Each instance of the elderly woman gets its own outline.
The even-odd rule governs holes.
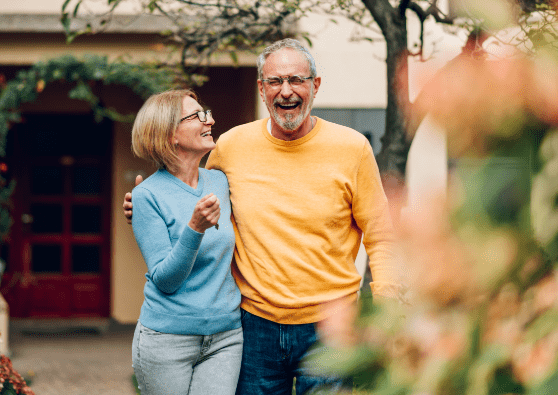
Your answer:
[[[151,96],[137,114],[132,133],[132,146],[135,154],[156,164],[160,168],[133,190],[134,214],[132,222],[135,237],[147,266],[144,300],[133,340],[133,365],[142,395],[163,394],[234,394],[238,378],[242,353],[243,339],[239,310],[240,294],[229,269],[234,247],[234,232],[230,219],[231,213],[228,182],[225,175],[219,171],[199,168],[201,158],[215,147],[211,132],[214,121],[210,111],[204,111],[195,93],[189,90],[173,90]]]

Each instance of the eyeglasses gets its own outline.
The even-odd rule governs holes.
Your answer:
[[[282,86],[284,81],[286,81],[292,86],[299,86],[303,84],[306,80],[312,79],[315,77],[303,77],[295,75],[294,76],[280,77],[272,77],[265,79],[260,80],[263,82],[267,82],[271,87],[277,87]]]
[[[200,122],[205,123],[208,119],[208,117],[212,117],[212,113],[210,109],[205,111],[199,111],[191,114],[180,119],[179,123],[187,119],[194,119],[191,117],[197,116]]]

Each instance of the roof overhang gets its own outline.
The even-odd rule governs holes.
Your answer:
[[[62,33],[64,30],[61,21],[61,14],[0,14],[0,33]],[[149,34],[155,34],[167,30],[172,30],[174,26],[166,17],[158,15],[113,15],[110,22],[103,28],[103,32],[110,33]],[[85,28],[87,23],[89,22],[95,25],[99,25],[100,19],[91,20],[87,20],[80,18],[73,18],[71,24],[71,30],[77,30]]]

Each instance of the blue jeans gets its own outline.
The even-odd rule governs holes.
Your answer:
[[[234,395],[237,383],[242,355],[243,335],[241,328],[228,331],[208,336],[167,334],[155,331],[145,327],[138,320],[133,341],[133,366],[140,390],[142,395],[184,395],[188,394],[195,395],[205,394],[210,395]]]
[[[314,324],[286,325],[273,322],[254,315],[244,310],[241,310],[245,343],[244,345],[241,370],[236,395],[292,395],[293,379],[296,378],[296,395],[323,391],[328,394],[332,394],[342,389],[342,379],[332,377],[317,376],[306,367],[301,364],[302,359],[308,356],[310,347],[318,340]]]

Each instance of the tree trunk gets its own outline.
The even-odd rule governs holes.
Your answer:
[[[409,99],[408,76],[408,55],[406,26],[404,25],[393,30],[391,36],[386,36],[387,54],[387,101],[385,133],[381,140],[382,147],[377,159],[379,168],[382,173],[394,176],[398,178],[404,178],[406,165],[410,142],[407,136],[407,128],[410,105]]]
[[[410,107],[408,81],[408,59],[409,53],[407,45],[406,5],[401,3],[399,7],[393,7],[388,0],[362,0],[379,26],[386,41],[387,53],[386,63],[387,67],[387,99],[385,135],[381,138],[382,147],[377,159],[378,165],[383,177],[394,178],[403,181],[405,174],[405,170],[410,143],[406,132]]]

